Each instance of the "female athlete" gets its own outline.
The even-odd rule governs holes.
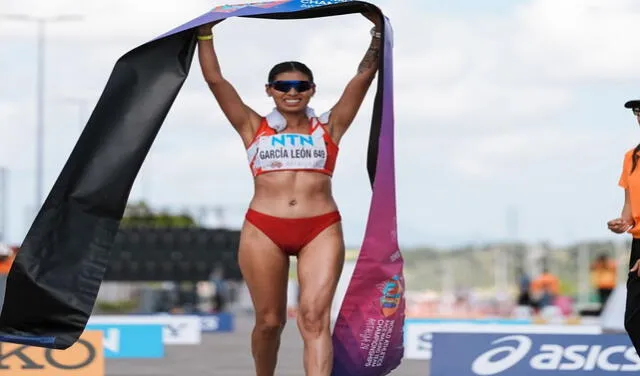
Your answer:
[[[381,17],[374,12],[362,14],[375,24],[371,31],[372,40],[354,76],[346,86],[340,98],[330,110],[318,116],[308,105],[317,87],[312,72],[306,65],[294,61],[279,63],[270,70],[265,93],[274,100],[275,107],[271,113],[261,116],[245,104],[231,84],[222,75],[213,42],[212,23],[198,29],[198,55],[203,76],[221,109],[244,143],[250,169],[254,177],[254,195],[250,203],[241,232],[239,251],[239,264],[254,304],[255,324],[251,338],[252,350],[257,376],[274,376],[281,334],[286,321],[286,305],[289,256],[296,256],[300,290],[297,323],[304,342],[304,365],[307,376],[330,376],[333,354],[330,331],[330,309],[343,264],[345,251],[339,210],[332,196],[331,182],[341,139],[354,119],[377,72],[380,44]]]

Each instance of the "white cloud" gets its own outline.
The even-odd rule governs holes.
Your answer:
[[[573,164],[582,163],[593,166],[601,156],[597,151],[585,152],[585,145],[597,145],[607,142],[599,132],[587,132],[577,133],[569,129],[558,127],[529,128],[525,129],[518,129],[490,135],[470,138],[464,136],[451,147],[451,159],[454,170],[475,179],[498,181],[505,180],[506,176],[530,177],[537,173],[547,170],[549,166],[555,164],[557,168],[564,168],[571,171]]]
[[[533,66],[539,66],[540,72],[560,81],[590,81],[606,79],[618,79],[639,78],[637,67],[640,63],[640,47],[634,42],[640,20],[640,3],[630,0],[615,0],[611,1],[601,0],[568,0],[560,2],[551,0],[538,0],[529,3],[519,9],[514,20],[523,27],[523,32],[515,35],[524,42],[516,45],[519,54]]]

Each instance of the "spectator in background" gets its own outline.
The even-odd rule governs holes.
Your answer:
[[[597,259],[591,264],[591,270],[594,283],[599,295],[600,304],[603,309],[617,282],[617,266],[613,260],[609,259],[608,255],[603,253],[599,255]]]
[[[532,306],[532,301],[530,292],[531,284],[531,279],[527,274],[521,266],[517,271],[519,291],[518,295],[517,306]]]
[[[548,306],[553,305],[555,300],[559,294],[559,280],[556,276],[549,272],[545,266],[542,273],[532,282],[531,287],[535,307],[540,310]]]
[[[224,270],[223,266],[219,264],[213,270],[210,276],[210,281],[212,288],[213,292],[212,301],[212,310],[217,313],[222,312],[226,309],[226,305],[228,301],[228,291],[227,284],[224,278]]]
[[[3,303],[7,279],[9,272],[15,256],[15,252],[9,246],[0,243],[0,309]]]

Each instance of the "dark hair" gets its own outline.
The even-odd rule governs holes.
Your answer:
[[[639,157],[638,154],[640,151],[640,144],[638,144],[635,148],[633,152],[632,159],[632,164],[630,173],[631,173],[635,170],[637,162]]]
[[[270,71],[268,75],[268,82],[273,82],[276,76],[282,73],[291,72],[299,72],[308,76],[311,82],[314,82],[313,72],[304,64],[296,61],[287,61],[275,65]]]

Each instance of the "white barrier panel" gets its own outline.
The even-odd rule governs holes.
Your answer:
[[[343,269],[338,282],[332,303],[330,316],[333,323],[338,318],[341,307],[354,271],[355,270],[356,262],[346,260],[343,265]]]
[[[166,345],[196,345],[201,343],[201,317],[194,315],[104,315],[102,316],[91,316],[88,322],[88,325],[94,324],[99,325],[139,324],[159,324],[163,326],[163,343]]]
[[[601,325],[604,331],[622,333],[626,333],[624,325],[625,320],[626,300],[627,291],[626,284],[621,283],[614,289],[607,302],[600,316],[601,321]]]
[[[405,326],[404,343],[405,348],[404,355],[405,359],[417,359],[426,360],[431,359],[432,341],[432,333],[438,332],[459,333],[484,333],[539,334],[601,334],[602,331],[599,325],[553,325],[531,324],[517,325],[519,324],[475,324],[467,322],[458,323],[452,322],[444,323],[417,323],[407,322]]]

